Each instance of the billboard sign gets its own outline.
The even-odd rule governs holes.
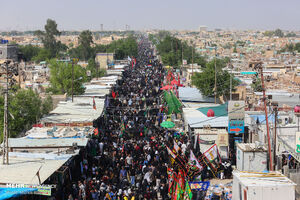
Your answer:
[[[210,183],[209,181],[198,181],[196,182],[189,182],[190,188],[192,190],[202,191],[206,191],[209,187]]]
[[[239,133],[244,133],[244,127],[245,109],[245,102],[243,101],[229,101],[228,106],[228,133],[238,134]]]

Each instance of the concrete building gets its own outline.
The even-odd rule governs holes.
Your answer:
[[[14,61],[18,61],[18,46],[15,44],[10,44],[6,43],[4,44],[0,44],[0,60],[10,59]]]
[[[114,60],[114,54],[112,53],[97,53],[95,59],[96,64],[101,68],[99,69],[108,69],[108,67]]]

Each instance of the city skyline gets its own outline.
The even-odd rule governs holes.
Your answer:
[[[103,26],[103,30],[124,30],[126,25],[129,25],[132,30],[158,29],[173,30],[198,30],[200,25],[206,25],[210,29],[218,28],[236,30],[272,30],[278,28],[285,30],[300,30],[300,22],[296,19],[300,19],[300,13],[296,11],[300,5],[300,1],[292,0],[284,1],[276,0],[272,1],[268,0],[261,1],[257,0],[246,0],[242,2],[238,0],[231,0],[223,1],[219,0],[205,1],[201,1],[191,0],[187,2],[174,0],[168,0],[162,1],[154,0],[149,4],[135,0],[123,1],[119,0],[107,1],[88,0],[86,1],[72,0],[58,1],[60,0],[44,1],[33,0],[23,1],[14,0],[1,2],[3,6],[12,9],[3,9],[0,14],[0,18],[5,19],[0,21],[0,31],[20,30],[21,31],[42,29],[49,17],[57,22],[59,30],[100,30],[101,23]]]

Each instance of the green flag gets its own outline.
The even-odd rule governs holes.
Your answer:
[[[183,199],[186,200],[191,200],[192,198],[192,192],[189,186],[188,181],[186,181],[185,190]]]

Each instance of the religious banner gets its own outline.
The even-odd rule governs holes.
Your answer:
[[[210,182],[208,181],[199,181],[197,182],[189,182],[190,189],[193,190],[201,191],[205,191],[209,188]]]

